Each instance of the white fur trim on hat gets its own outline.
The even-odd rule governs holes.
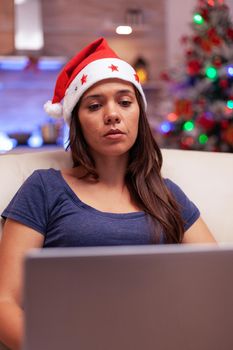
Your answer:
[[[63,107],[61,103],[52,103],[51,99],[44,104],[44,109],[46,113],[52,117],[57,118],[61,118],[63,115]]]
[[[63,115],[66,122],[70,125],[70,120],[72,111],[83,94],[88,89],[94,84],[102,80],[110,78],[116,78],[121,79],[125,81],[130,82],[137,88],[141,95],[143,100],[145,109],[146,109],[147,105],[146,99],[142,88],[137,76],[136,72],[131,65],[124,61],[120,59],[116,58],[104,58],[102,59],[96,60],[90,63],[80,71],[70,84],[65,94],[63,104]]]

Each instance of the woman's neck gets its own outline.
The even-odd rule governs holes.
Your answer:
[[[108,187],[121,187],[123,188],[125,184],[125,174],[127,166],[128,160],[128,155],[123,155],[125,156],[115,157],[107,157],[95,156],[94,160],[95,158],[96,169],[99,176],[99,182]]]

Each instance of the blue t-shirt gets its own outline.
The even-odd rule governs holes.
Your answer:
[[[151,244],[151,225],[149,217],[144,212],[122,213],[124,214],[102,212],[82,202],[64,179],[60,171],[52,169],[47,170],[36,170],[24,183],[18,191],[2,214],[2,218],[11,218],[39,232],[44,235],[44,247],[69,247],[92,246],[135,245]],[[200,215],[198,208],[191,202],[180,188],[169,179],[165,179],[165,184],[174,196],[178,203],[181,210],[181,214],[184,221],[184,229],[185,231],[197,220]],[[163,236],[161,233],[161,244],[163,241]]]

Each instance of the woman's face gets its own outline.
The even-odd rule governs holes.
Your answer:
[[[78,114],[84,137],[93,155],[118,156],[126,154],[133,145],[137,137],[140,109],[136,97],[133,85],[130,83],[117,79],[107,79],[96,84],[86,91],[82,97]]]

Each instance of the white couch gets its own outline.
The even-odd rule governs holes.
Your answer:
[[[164,177],[168,177],[175,181],[197,205],[201,211],[202,215],[218,242],[229,243],[233,241],[233,154],[215,153],[174,150],[164,150],[163,151],[164,162],[162,170]],[[70,154],[62,150],[58,150],[50,152],[35,152],[29,153],[0,155],[0,182],[1,186],[0,195],[0,211],[1,213],[17,190],[26,178],[32,173],[34,169],[52,167],[58,169],[62,167],[66,167],[71,166]],[[0,343],[0,350],[6,350],[6,348]],[[2,220],[0,226],[0,234],[1,236],[2,225]]]
[[[208,225],[218,242],[233,242],[233,154],[175,150],[168,150],[162,149],[164,160],[162,171],[164,177],[168,177],[178,184],[192,200],[196,203],[200,210],[204,219]],[[58,169],[62,167],[72,166],[70,154],[62,149],[53,151],[23,153],[0,155],[0,182],[1,186],[0,197],[0,211],[1,213],[14,194],[26,178],[32,173],[34,169],[52,167]],[[1,235],[2,222],[1,220],[0,230]]]

